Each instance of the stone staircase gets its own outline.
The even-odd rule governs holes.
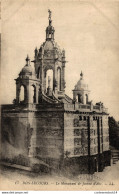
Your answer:
[[[107,172],[111,171],[109,170],[114,171],[117,165],[119,166],[119,150],[117,150],[113,148],[111,148],[111,165],[109,166],[104,167],[103,171],[101,172],[95,172],[94,175],[96,176],[101,180],[105,180],[105,176],[102,176],[108,173]]]
[[[119,159],[119,150],[111,150],[112,162],[113,164],[117,164],[116,163]]]

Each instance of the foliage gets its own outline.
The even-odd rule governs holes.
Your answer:
[[[109,135],[110,145],[116,148],[117,149],[119,149],[119,122],[116,121],[113,117],[109,117]]]

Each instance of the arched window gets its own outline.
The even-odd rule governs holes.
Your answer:
[[[59,68],[57,69],[58,81],[58,91],[61,91],[61,69]]]
[[[82,120],[82,116],[79,116],[79,120]]]
[[[47,70],[46,75],[46,92],[49,84],[48,82],[49,78],[50,78],[50,88],[53,89],[53,71],[54,70],[51,69]]]
[[[20,90],[20,102],[23,102],[25,99],[25,86],[21,85]]]
[[[30,89],[31,91],[31,96],[30,94],[31,99],[30,102],[32,103],[36,103],[36,88],[33,84]]]
[[[84,120],[86,120],[86,116],[84,116]]]

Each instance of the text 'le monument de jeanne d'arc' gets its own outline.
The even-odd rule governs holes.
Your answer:
[[[78,81],[73,90],[73,98],[71,98],[65,94],[65,68],[66,62],[65,49],[61,50],[60,48],[54,40],[55,30],[52,24],[51,12],[49,9],[49,24],[46,30],[46,39],[40,47],[39,49],[35,48],[34,60],[31,61],[35,64],[33,68],[31,64],[28,56],[27,56],[25,65],[20,72],[18,77],[16,80],[16,97],[13,101],[13,104],[2,105],[2,149],[1,158],[4,163],[10,163],[21,166],[19,168],[28,167],[33,171],[48,171],[53,169],[58,170],[69,170],[75,173],[93,173],[97,171],[103,171],[104,167],[110,165],[109,135],[108,116],[107,110],[101,102],[95,104],[91,101],[89,101],[89,93],[88,84],[85,83],[84,77],[82,72],[80,73]]]

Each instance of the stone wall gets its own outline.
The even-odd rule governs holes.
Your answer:
[[[63,156],[64,151],[63,146],[63,130],[64,126],[63,117],[63,113],[64,112],[51,109],[53,110],[47,111],[44,107],[44,110],[36,111],[38,110],[32,111],[28,110],[18,111],[9,110],[5,111],[3,109],[2,116],[2,151],[1,156],[2,154],[2,160],[13,163],[18,164],[29,166],[31,163],[30,164],[31,159],[37,158],[38,159],[44,161],[50,165],[53,165],[57,163],[61,163],[59,161]]]
[[[28,122],[28,113],[21,113],[9,112],[5,112],[7,113],[2,113],[1,126],[2,140],[1,145],[2,147],[1,152],[1,156],[2,160],[7,161],[5,162],[10,162],[27,166],[29,165],[28,153],[29,141],[29,135],[30,126]]]
[[[36,157],[43,160],[51,166],[56,164],[57,166],[60,162],[60,160],[63,156],[64,151],[63,146],[64,145],[63,140],[63,135],[64,137],[63,130],[64,126],[63,117],[63,112],[59,111],[59,112],[55,110],[49,111],[43,110],[45,111],[40,111],[35,113],[36,125]]]
[[[108,125],[108,121],[107,116],[103,115],[102,116],[101,118],[100,116],[86,115],[78,114],[66,113],[64,115],[64,152],[67,157],[68,154],[68,157],[75,157],[91,155],[95,155],[99,153],[103,153],[105,151],[109,150],[109,140]]]
[[[64,116],[64,151],[66,156],[68,153],[68,157],[78,157],[83,155],[88,155],[88,121],[86,117],[82,117],[82,119],[81,120],[79,114],[65,113]]]
[[[29,166],[32,159],[37,159],[38,161],[42,161],[51,166],[58,168],[62,165],[63,158],[76,158],[80,157],[94,156],[102,153],[109,150],[109,142],[108,121],[108,117],[104,115],[100,116],[89,115],[85,115],[77,113],[65,112],[62,107],[40,106],[39,105],[39,109],[34,109],[34,111],[26,109],[28,110],[23,109],[18,111],[17,108],[13,110],[9,108],[2,111],[2,150],[1,157],[2,155],[2,160],[18,164]]]
[[[103,116],[102,120],[103,130],[103,151],[105,151],[109,150],[109,131],[108,118],[107,116]]]
[[[91,155],[98,154],[98,133],[97,126],[98,128],[97,124],[97,120],[95,120],[95,119],[92,115],[90,118],[90,153]]]

